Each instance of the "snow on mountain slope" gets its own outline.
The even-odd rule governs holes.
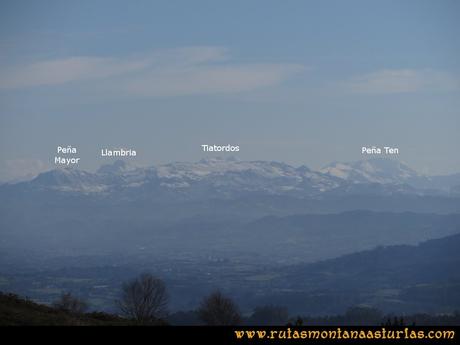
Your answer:
[[[257,161],[241,161],[234,159],[225,159],[213,158],[202,160],[196,163],[172,163],[160,166],[156,168],[158,178],[161,179],[164,186],[185,188],[193,185],[198,186],[218,189],[226,194],[230,193],[232,189],[235,191],[259,191],[273,194],[291,191],[302,190],[302,183],[309,179],[311,183],[317,182],[318,186],[312,188],[318,189],[324,185],[328,185],[328,181],[324,181],[323,185],[319,186],[321,180],[328,180],[319,173],[310,171],[308,168],[298,169],[286,164],[277,162]]]
[[[80,170],[68,168],[61,168],[39,174],[36,178],[29,182],[28,184],[40,189],[46,189],[63,191],[68,192],[84,192],[82,193],[100,192],[105,191],[108,187],[104,182],[99,175]]]
[[[335,162],[323,168],[320,171],[327,175],[334,176],[347,181],[355,183],[371,183],[394,184],[401,184],[405,183],[412,178],[416,178],[420,175],[405,164],[396,160],[390,159],[370,159],[368,160],[360,161],[349,163],[345,163]]]
[[[213,158],[209,159],[203,159],[196,163],[184,163],[180,162],[176,163],[172,163],[160,166],[157,169],[159,177],[186,177],[194,179],[199,179],[209,175],[216,175],[229,173],[252,172],[263,177],[278,177],[283,176],[288,177],[297,175],[296,169],[284,163],[259,161],[241,161],[233,159],[226,159]]]
[[[118,160],[114,162],[115,163],[102,165],[97,171],[97,173],[102,174],[120,174],[134,170],[135,170],[136,167],[129,163],[125,161],[121,160]]]

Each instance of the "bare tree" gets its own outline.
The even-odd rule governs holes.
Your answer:
[[[53,301],[53,305],[56,309],[63,310],[73,313],[82,313],[86,311],[87,307],[88,307],[86,302],[85,301],[74,296],[69,292],[66,292],[61,295],[54,303]]]
[[[143,274],[136,278],[124,284],[122,288],[122,295],[118,303],[120,309],[125,316],[132,318],[144,323],[154,321],[167,315],[167,307],[169,299],[164,282],[150,274]]]
[[[199,315],[201,320],[208,325],[237,325],[241,320],[241,316],[237,305],[229,298],[224,296],[220,291],[216,291],[211,294],[203,300],[198,310]]]

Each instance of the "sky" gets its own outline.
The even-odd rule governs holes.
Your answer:
[[[4,1],[0,1],[0,182],[26,177],[54,167],[57,146],[73,145],[81,159],[78,168],[92,170],[110,161],[100,155],[101,148],[124,148],[138,151],[133,164],[150,165],[178,161],[195,161],[212,154],[203,152],[200,145],[240,145],[240,151],[232,156],[244,160],[274,160],[317,169],[334,161],[353,161],[365,158],[361,153],[362,146],[390,146],[399,148],[399,159],[421,173],[444,174],[460,172],[460,3],[456,1],[177,1]]]

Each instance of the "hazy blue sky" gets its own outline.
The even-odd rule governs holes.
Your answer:
[[[57,144],[77,146],[82,161],[81,168],[92,169],[104,162],[100,156],[100,148],[122,147],[138,149],[138,163],[149,164],[181,160],[192,161],[204,157],[200,144],[240,144],[239,159],[276,160],[318,168],[332,161],[361,160],[360,148],[364,145],[386,145],[400,147],[400,159],[421,172],[436,174],[460,171],[460,2],[454,1],[112,1],[2,1],[0,5],[0,180],[46,169],[54,157]]]

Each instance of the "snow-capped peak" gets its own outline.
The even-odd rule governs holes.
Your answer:
[[[111,164],[107,164],[103,165],[98,169],[97,173],[102,174],[119,174],[127,172],[135,169],[135,166],[123,160],[117,160]]]
[[[321,169],[321,172],[347,181],[359,183],[363,182],[370,183],[393,183],[400,184],[411,178],[419,176],[416,172],[403,163],[393,159],[370,159],[366,160],[348,163],[335,162]]]

